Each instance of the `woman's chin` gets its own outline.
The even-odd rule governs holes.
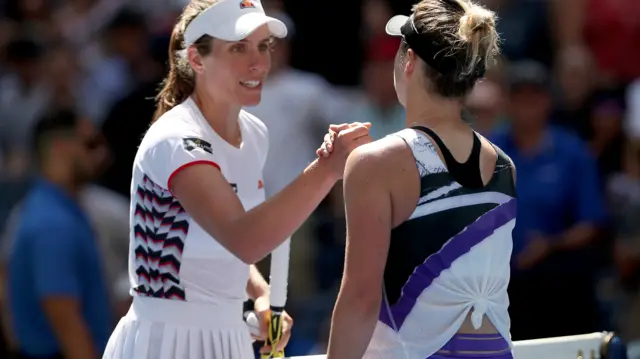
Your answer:
[[[257,92],[254,94],[249,95],[245,94],[241,96],[240,97],[240,103],[243,107],[247,107],[256,106],[261,102],[261,92]]]

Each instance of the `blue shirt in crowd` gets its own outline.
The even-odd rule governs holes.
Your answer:
[[[510,135],[510,129],[508,124],[493,136],[492,141],[510,156],[516,167],[517,173],[518,214],[513,236],[513,259],[521,252],[535,233],[553,238],[561,234],[575,224],[583,222],[589,222],[598,225],[603,223],[606,215],[603,191],[598,177],[597,164],[585,143],[572,133],[556,128],[549,128],[538,150],[531,155],[520,153]],[[558,269],[555,265],[553,270],[582,270],[585,263],[577,256],[573,256],[570,263],[563,262]]]
[[[61,347],[57,340],[41,305],[41,301],[48,297],[65,297],[76,298],[98,352],[102,354],[112,329],[112,313],[108,301],[108,289],[103,273],[97,239],[88,218],[76,202],[60,188],[46,180],[38,180],[24,201],[8,263],[8,290],[13,330],[21,351],[25,354],[35,356],[53,355],[61,352]]]

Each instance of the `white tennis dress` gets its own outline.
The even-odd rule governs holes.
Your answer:
[[[239,120],[243,142],[240,148],[233,147],[213,131],[192,99],[188,99],[164,115],[150,127],[140,146],[134,162],[130,213],[131,225],[129,259],[130,294],[135,298],[128,314],[120,320],[108,343],[103,359],[243,359],[254,357],[249,331],[242,318],[242,305],[247,298],[246,289],[250,267],[227,250],[201,228],[185,211],[169,189],[173,176],[181,170],[193,164],[206,164],[218,167],[237,194],[246,211],[266,200],[261,176],[268,149],[267,129],[259,119],[244,111],[240,112]]]

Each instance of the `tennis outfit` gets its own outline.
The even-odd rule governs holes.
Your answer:
[[[247,299],[246,288],[249,277],[249,267],[226,249],[199,226],[170,191],[172,178],[182,170],[197,163],[218,168],[234,190],[247,211],[265,201],[265,194],[262,182],[262,172],[268,149],[268,135],[266,127],[259,119],[244,111],[240,111],[239,122],[243,141],[240,148],[232,146],[217,135],[207,122],[193,100],[190,98],[168,112],[152,125],[142,141],[134,162],[130,214],[131,226],[129,256],[129,274],[133,303],[128,313],[119,322],[108,343],[103,359],[238,359],[253,358],[252,340],[242,316],[243,302]]]
[[[512,235],[516,214],[516,195],[511,160],[497,147],[498,156],[495,171],[490,182],[484,187],[479,171],[480,140],[474,132],[474,147],[467,163],[457,163],[435,133],[422,127],[406,129],[393,134],[402,138],[412,150],[420,176],[420,198],[410,218],[392,231],[389,251],[384,276],[384,294],[377,324],[364,359],[398,358],[409,359],[477,358],[512,359],[512,345],[510,341],[507,286],[509,282]],[[476,329],[480,328],[484,315],[494,324],[500,334],[456,334],[470,312],[472,324]],[[447,162],[445,166],[425,132],[435,140]]]

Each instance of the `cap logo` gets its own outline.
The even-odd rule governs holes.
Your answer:
[[[250,0],[244,0],[240,2],[240,8],[243,9],[251,8],[255,8],[255,7],[254,3]]]

